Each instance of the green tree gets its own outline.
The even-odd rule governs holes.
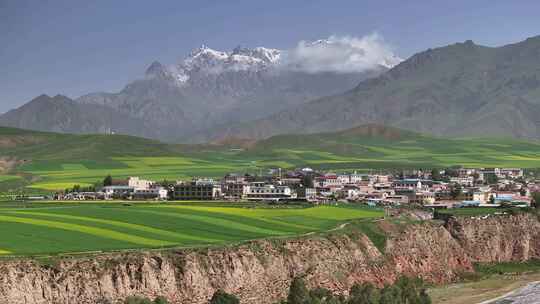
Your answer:
[[[441,177],[440,170],[438,169],[432,169],[431,172],[432,180],[437,181],[441,181],[442,179],[442,175]]]
[[[302,179],[302,185],[307,188],[313,188],[314,186],[313,177],[310,175],[304,175]]]
[[[111,186],[112,184],[112,179],[111,175],[107,175],[104,179],[103,182],[103,186]]]
[[[332,292],[327,289],[323,288],[316,288],[312,290],[309,293],[311,299],[323,299],[328,298],[333,296]]]
[[[73,186],[72,191],[75,192],[80,192],[81,190],[81,189],[80,185],[77,184]]]
[[[314,289],[309,292],[310,296],[310,299],[309,304],[341,304],[345,303],[342,298],[333,294],[330,290],[323,288],[318,288]]]
[[[423,288],[423,281],[418,278],[410,278],[403,276],[396,281],[395,285],[400,288],[401,292],[401,303],[412,304],[420,304],[420,293]]]
[[[305,284],[304,280],[300,277],[297,277],[293,279],[293,280],[290,287],[289,292],[287,299],[287,303],[290,304],[305,304],[310,303],[310,297],[309,292]]]
[[[209,303],[212,304],[239,304],[240,302],[238,298],[237,297],[222,290],[217,290],[213,295]]]
[[[430,297],[425,288],[422,288],[419,295],[419,304],[432,304],[432,301]]]
[[[381,293],[379,303],[382,304],[399,304],[401,300],[401,289],[395,285],[386,285],[381,291]]]
[[[489,173],[485,174],[485,183],[489,185],[498,183],[498,178],[496,174],[492,173]]]
[[[450,194],[453,199],[455,199],[459,198],[462,193],[462,189],[461,185],[457,184],[456,184],[452,186]]]
[[[126,298],[124,302],[124,304],[152,304],[152,301],[147,298],[142,297],[138,296],[131,296],[127,298]]]
[[[453,167],[445,169],[445,174],[451,177],[458,177],[459,175],[459,173],[457,169],[459,169],[460,168]]]
[[[164,297],[163,296],[159,296],[155,298],[153,302],[155,303],[153,304],[168,304],[168,300]]]
[[[533,200],[533,205],[535,208],[540,209],[540,192],[533,192],[531,193]]]
[[[379,303],[379,291],[375,287],[375,286],[370,283],[364,283],[359,285],[355,284],[350,291],[350,296],[348,304],[375,304]]]

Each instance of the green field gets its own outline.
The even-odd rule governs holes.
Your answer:
[[[249,204],[242,204],[230,206],[206,203],[156,204],[140,203],[129,206],[117,203],[74,204],[70,203],[47,203],[37,205],[32,208],[21,208],[13,204],[0,206],[0,230],[4,232],[0,236],[0,255],[31,255],[146,248],[164,248],[215,245],[240,242],[246,240],[273,237],[284,237],[332,229],[341,223],[352,219],[382,217],[383,211],[349,206],[291,207],[272,208]]]
[[[73,135],[37,132],[5,128],[0,128],[0,157],[16,158],[23,161],[9,173],[22,175],[25,179],[11,180],[5,176],[0,177],[0,192],[14,189],[23,185],[28,191],[45,190],[62,190],[75,184],[88,185],[100,182],[109,173],[115,178],[134,176],[157,180],[168,179],[175,180],[196,177],[221,177],[228,173],[254,173],[270,168],[294,168],[307,166],[318,169],[342,171],[351,170],[366,171],[375,169],[422,168],[445,167],[459,165],[467,167],[507,167],[540,168],[540,143],[535,141],[522,141],[510,139],[440,138],[387,127],[367,126],[339,132],[304,135],[281,135],[247,145],[241,143],[222,145],[213,144],[199,145],[166,144],[151,140],[121,135]]]

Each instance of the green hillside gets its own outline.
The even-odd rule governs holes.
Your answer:
[[[0,191],[12,190],[23,185],[30,189],[63,189],[74,184],[88,185],[101,181],[106,174],[112,174],[116,178],[132,176],[140,176],[157,180],[165,179],[185,179],[195,176],[220,177],[227,173],[257,172],[262,169],[274,167],[290,168],[307,166],[315,168],[338,170],[361,170],[385,168],[424,168],[460,165],[471,167],[520,167],[533,168],[540,167],[540,142],[520,141],[511,139],[439,138],[393,128],[374,125],[366,125],[340,132],[303,135],[280,135],[256,142],[229,140],[226,145],[172,145],[135,137],[119,135],[73,135],[37,132],[6,128],[0,128],[0,181]]]
[[[200,246],[234,243],[247,240],[271,237],[284,237],[331,229],[344,222],[356,219],[379,218],[384,214],[381,210],[355,207],[329,206],[305,208],[250,208],[254,205],[241,205],[234,207],[207,203],[191,204],[136,204],[128,207],[118,203],[87,204],[47,203],[35,208],[21,208],[0,206],[0,229],[11,232],[0,235],[0,258],[4,255],[27,255],[106,250]],[[71,206],[67,208],[57,208],[61,206]]]

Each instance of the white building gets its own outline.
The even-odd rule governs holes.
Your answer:
[[[102,191],[104,192],[106,200],[107,199],[111,199],[117,197],[127,196],[131,195],[134,191],[135,190],[133,187],[125,186],[105,186],[107,187],[103,187]]]
[[[320,177],[316,177],[314,182],[316,187],[325,188],[338,187],[342,185],[342,183],[336,174],[327,174],[325,175]]]
[[[472,176],[468,176],[464,177],[451,177],[450,180],[451,183],[456,183],[463,186],[470,187],[474,186],[474,177]]]
[[[128,180],[128,186],[131,187],[136,190],[146,190],[151,188],[154,183],[154,181],[147,180],[141,179],[138,177],[130,177]]]
[[[244,187],[244,192],[246,199],[251,200],[257,200],[262,201],[266,200],[271,201],[277,201],[285,199],[292,198],[292,192],[290,187],[286,186],[276,186],[271,184],[259,183],[252,183]]]
[[[359,174],[355,172],[354,173],[342,174],[338,175],[337,178],[338,182],[342,184],[356,184],[361,182],[365,180],[367,180],[367,176],[362,174]]]

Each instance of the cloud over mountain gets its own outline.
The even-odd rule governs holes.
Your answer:
[[[283,61],[283,67],[311,73],[326,72],[338,72],[342,73],[361,72],[374,69],[380,66],[390,68],[399,63],[401,59],[395,55],[390,47],[379,34],[375,33],[363,37],[343,36],[331,36],[327,39],[310,42],[306,41],[301,41],[293,49],[286,51]]]

